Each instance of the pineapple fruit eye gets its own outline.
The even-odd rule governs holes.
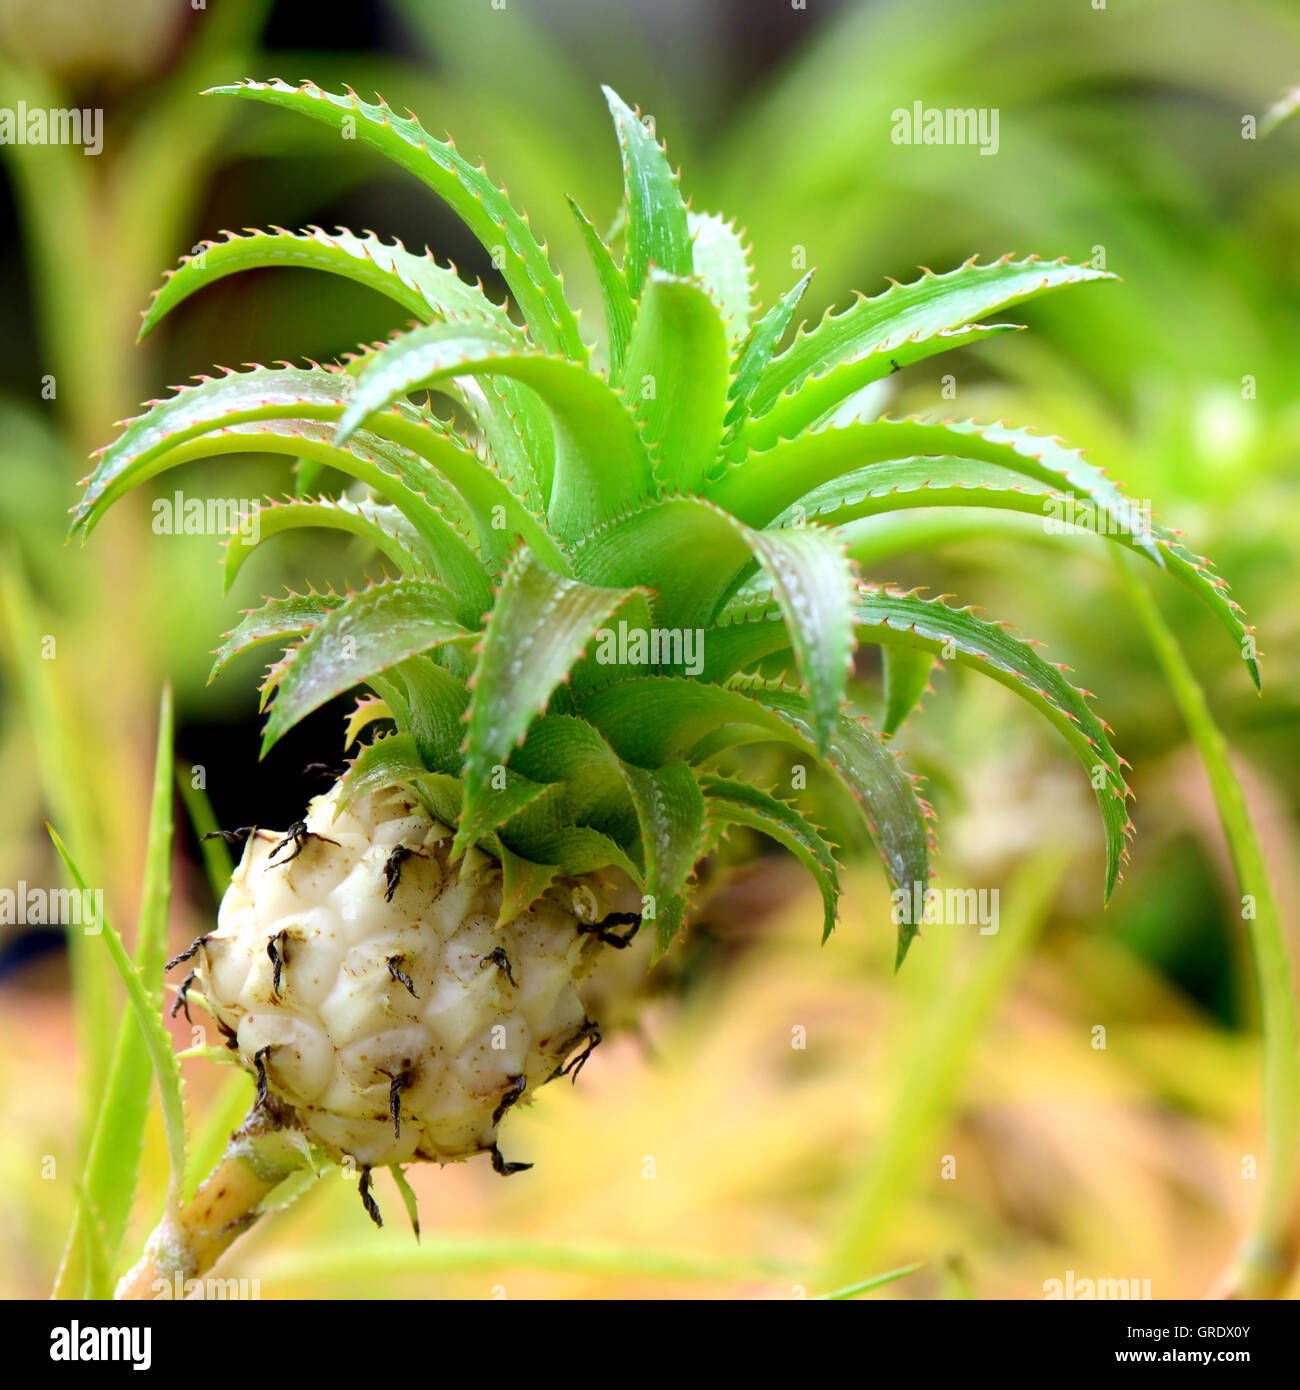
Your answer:
[[[881,517],[920,506],[1070,515],[1192,590],[1227,630],[1258,684],[1251,632],[1210,565],[1139,511],[1100,470],[1059,439],[1000,424],[881,417],[879,383],[910,365],[1015,326],[984,321],[1035,297],[1113,277],[1090,266],[1006,256],[891,285],[809,325],[798,314],[812,274],[758,296],[743,235],[723,216],[689,209],[665,150],[634,110],[606,89],[625,183],[616,245],[572,204],[603,300],[604,332],[589,344],[542,242],[485,171],[384,103],[273,80],[212,89],[350,129],[443,199],[495,258],[508,292],[500,302],[430,255],[345,230],[253,231],[209,243],[170,274],[145,314],[144,334],[194,292],[246,267],[306,267],[374,289],[417,326],[329,365],[259,367],[203,379],[152,405],[99,454],[72,523],[85,536],[122,493],[183,461],[254,451],[298,459],[300,496],[264,507],[226,546],[228,582],[259,543],[306,526],[342,532],[373,547],[385,578],[344,594],[303,584],[247,613],[218,648],[214,674],[247,649],[284,644],[260,691],[268,712],[263,751],[332,698],[362,688],[344,743],[351,762],[294,826],[228,832],[244,854],[213,931],[195,945],[191,984],[258,1085],[263,1127],[295,1126],[325,1155],[357,1166],[365,1209],[378,1220],[370,1168],[485,1153],[503,1175],[527,1166],[503,1158],[497,1131],[544,1081],[580,1073],[602,1033],[583,1001],[584,980],[614,956],[643,966],[670,949],[687,919],[698,868],[732,826],[771,837],[806,867],[821,894],[824,937],[836,924],[842,850],[821,821],[875,845],[894,896],[898,963],[911,947],[930,876],[931,810],[887,742],[913,711],[936,666],[958,661],[1011,688],[1061,733],[1094,787],[1107,852],[1103,894],[1115,888],[1131,830],[1123,762],[1084,693],[1032,643],[964,608],[876,583],[858,564]],[[883,653],[883,717],[873,725],[851,703],[855,651],[868,643]],[[795,773],[775,785],[733,771],[751,744],[784,745]],[[445,396],[458,422],[413,401]],[[316,482],[341,474],[346,491],[315,496]]]

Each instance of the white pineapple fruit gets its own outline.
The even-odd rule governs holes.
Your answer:
[[[361,1168],[420,1160],[448,1161],[487,1151],[504,1167],[496,1148],[498,1126],[507,1109],[584,1055],[598,1037],[576,989],[603,948],[599,931],[574,914],[571,890],[559,884],[513,920],[501,922],[501,867],[476,849],[458,863],[447,862],[454,832],[427,815],[416,799],[393,791],[367,794],[341,810],[339,786],[313,802],[304,823],[287,836],[260,829],[251,834],[220,911],[217,930],[200,942],[194,981],[225,1035],[265,1092],[291,1107],[305,1135],[335,1159],[350,1158]],[[585,884],[579,903],[596,900]]]

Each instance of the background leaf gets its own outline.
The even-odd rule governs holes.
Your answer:
[[[135,1195],[151,1093],[150,1081],[158,1064],[137,1011],[142,999],[165,1038],[161,1017],[171,879],[173,780],[173,713],[170,689],[164,686],[160,707],[151,814],[134,963],[128,961],[109,923],[101,920],[85,935],[105,934],[115,966],[131,976],[128,998],[138,995],[119,1023],[104,1090],[96,1110],[77,1209],[54,1296],[106,1298]],[[89,890],[60,840],[50,832],[72,880],[84,897]],[[77,1251],[90,1254],[83,1287],[77,1287]],[[183,1167],[183,1108],[179,1151],[172,1146],[174,1184],[180,1182],[176,1161]],[[178,1088],[180,1073],[172,1064]]]

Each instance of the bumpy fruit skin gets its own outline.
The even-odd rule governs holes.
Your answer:
[[[407,796],[393,790],[364,796],[337,815],[338,788],[312,802],[299,854],[275,832],[260,830],[250,838],[219,912],[218,928],[201,947],[197,986],[250,1072],[263,1067],[268,1091],[292,1107],[306,1136],[337,1160],[349,1156],[360,1166],[462,1158],[492,1148],[505,1103],[525,1100],[573,1054],[587,1023],[576,986],[590,971],[602,946],[570,910],[565,888],[554,889],[513,921],[496,926],[501,907],[501,866],[478,850],[452,866],[446,860],[454,835]],[[390,901],[388,863],[398,845],[409,850]]]

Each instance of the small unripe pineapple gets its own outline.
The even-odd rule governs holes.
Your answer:
[[[1105,830],[1107,896],[1117,882],[1131,827],[1123,762],[1083,691],[1004,625],[862,576],[892,512],[935,506],[1068,514],[1177,577],[1219,616],[1258,683],[1254,639],[1212,569],[1062,440],[980,421],[875,418],[877,384],[897,371],[1012,326],[979,321],[1041,294],[1111,276],[1090,266],[1005,257],[899,283],[806,327],[796,317],[811,271],[760,311],[744,236],[724,218],[690,208],[653,129],[608,89],[625,189],[613,247],[573,204],[607,313],[597,360],[544,247],[487,172],[384,103],[273,80],[214,90],[294,110],[372,145],[441,196],[494,259],[511,294],[503,304],[431,257],[341,230],[255,231],[207,244],[170,276],[145,315],[144,332],[195,291],[247,267],[312,267],[382,292],[419,325],[330,365],[259,367],[202,379],[151,406],[98,455],[72,526],[87,534],[121,495],[184,461],[252,450],[297,459],[295,497],[262,506],[227,544],[228,584],[262,540],[310,525],[353,536],[382,556],[384,579],[341,593],[307,587],[248,610],[217,651],[214,671],[270,641],[288,644],[263,681],[264,752],[330,700],[365,686],[344,743],[359,749],[341,784],[284,837],[255,831],[196,972],[218,1021],[260,1083],[328,1153],[370,1166],[491,1152],[505,1111],[598,1041],[576,991],[603,945],[626,946],[642,917],[657,959],[682,931],[701,865],[734,826],[768,836],[796,856],[818,884],[825,937],[834,928],[841,885],[836,843],[786,793],[806,799],[808,770],[878,846],[896,901],[914,903],[930,880],[931,810],[887,743],[925,691],[935,659],[967,665],[1006,685],[1058,728],[1089,774]],[[860,644],[881,647],[883,730],[872,730],[849,686]],[[781,745],[769,787],[756,780],[750,745]],[[901,963],[920,914],[894,912]],[[605,918],[575,904],[591,884],[603,887]],[[356,486],[316,496],[336,473]]]
[[[196,981],[227,1038],[265,1090],[292,1108],[307,1137],[336,1159],[351,1157],[359,1167],[464,1157],[495,1149],[498,1124],[507,1109],[557,1073],[593,1032],[575,987],[594,965],[602,942],[568,907],[565,887],[557,887],[512,921],[501,923],[501,866],[479,850],[449,864],[453,831],[429,817],[414,798],[390,791],[363,796],[341,811],[338,787],[314,801],[297,836],[258,830],[251,837],[221,907],[217,930],[201,943]]]

